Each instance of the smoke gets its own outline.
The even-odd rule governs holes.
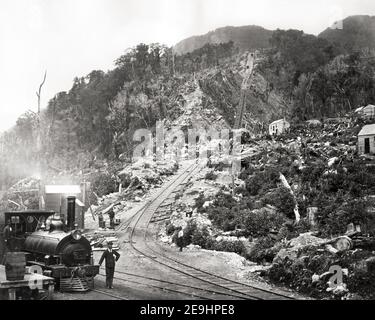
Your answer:
[[[31,135],[21,139],[14,128],[7,132],[3,133],[0,137],[0,186],[1,190],[5,190],[15,183],[19,180],[28,177],[38,177],[41,173],[38,164],[38,155],[35,150],[36,150],[33,136]]]

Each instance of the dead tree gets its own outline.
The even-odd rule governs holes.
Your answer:
[[[38,114],[40,114],[40,108],[41,96],[41,92],[42,88],[44,85],[46,81],[47,73],[47,72],[46,70],[44,76],[43,81],[40,86],[38,92],[36,92],[36,94],[38,98]]]
[[[39,89],[36,93],[38,100],[38,105],[37,124],[37,147],[39,153],[41,150],[40,131],[40,120],[41,102],[41,92],[44,85],[46,81],[47,73],[47,71],[45,71],[44,77],[42,82],[39,87]]]
[[[40,84],[38,92],[36,92],[36,94],[38,98],[38,105],[37,126],[37,144],[38,164],[40,175],[42,174],[41,155],[41,132],[40,121],[41,101],[41,92],[44,85],[46,81],[47,73],[47,71],[45,71],[43,82]],[[43,202],[42,195],[43,193],[41,189],[42,189],[42,182],[43,181],[39,180],[39,209],[43,209]],[[39,177],[40,180],[43,177]]]

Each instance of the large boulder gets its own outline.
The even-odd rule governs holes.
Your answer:
[[[308,246],[319,246],[325,243],[326,241],[327,240],[323,239],[313,236],[311,233],[305,233],[301,234],[297,237],[290,240],[289,245],[290,247],[297,248],[302,248]]]
[[[273,263],[283,262],[287,258],[290,260],[294,261],[298,259],[298,254],[301,249],[308,247],[315,246],[319,246],[325,243],[325,240],[314,236],[310,233],[305,233],[299,235],[299,236],[290,240],[287,247],[280,250],[274,258]]]

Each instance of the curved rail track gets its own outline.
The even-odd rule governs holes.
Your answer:
[[[297,299],[290,294],[279,291],[277,292],[246,284],[194,267],[162,253],[161,251],[151,247],[149,243],[153,243],[149,233],[151,221],[156,211],[166,202],[176,189],[191,177],[192,175],[200,170],[200,164],[192,164],[160,190],[157,193],[145,206],[134,214],[127,222],[120,226],[120,230],[130,229],[129,236],[129,241],[132,248],[139,254],[149,259],[155,263],[165,267],[179,274],[180,278],[189,285],[169,281],[141,276],[137,277],[163,283],[163,289],[168,290],[167,283],[170,285],[178,286],[178,289],[171,289],[182,294],[194,295],[204,299],[221,299],[223,298],[261,300],[268,300],[272,299],[279,300],[292,300]],[[200,293],[196,295],[198,289]],[[126,279],[118,279],[123,281]]]
[[[129,300],[129,299],[122,296],[116,295],[112,293],[107,292],[102,290],[92,289],[92,291],[109,297],[114,298],[118,300]]]

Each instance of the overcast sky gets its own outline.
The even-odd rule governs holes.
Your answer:
[[[298,29],[317,35],[335,21],[348,15],[363,14],[375,15],[375,0],[183,0],[0,0],[0,132],[12,126],[19,115],[29,109],[36,111],[37,107],[36,91],[43,77],[44,70],[48,70],[47,80],[42,96],[42,106],[46,107],[47,103],[57,92],[70,90],[74,76],[83,76],[95,69],[107,70],[113,68],[113,61],[123,53],[125,49],[141,42],[147,43],[156,42],[172,45],[189,36],[203,34],[216,28],[231,25],[237,26],[254,24],[270,29]]]

